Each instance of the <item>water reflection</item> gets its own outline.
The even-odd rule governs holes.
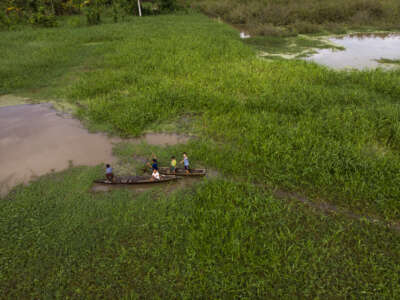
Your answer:
[[[337,69],[356,69],[375,68],[379,67],[386,68],[394,68],[395,66],[388,64],[382,64],[376,61],[382,58],[391,59],[393,60],[400,59],[400,34],[377,33],[379,34],[353,34],[341,37],[330,38],[329,41],[346,49],[343,51],[328,49],[321,49],[315,54],[307,58],[306,59]]]

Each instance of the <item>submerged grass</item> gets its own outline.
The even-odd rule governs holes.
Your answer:
[[[318,49],[329,49],[344,50],[344,48],[332,44],[320,39],[317,37],[302,36],[292,37],[285,37],[263,36],[256,36],[244,40],[244,43],[252,46],[259,51],[270,54],[290,54],[309,53]]]
[[[397,59],[390,59],[382,58],[378,60],[377,61],[377,62],[387,64],[400,64],[400,59],[396,60]]]
[[[253,183],[300,192],[317,202],[322,198],[341,207],[391,220],[400,220],[400,130],[399,121],[400,71],[339,72],[301,61],[268,61],[257,58],[253,49],[243,44],[235,30],[199,15],[149,17],[118,24],[106,24],[94,27],[44,29],[0,33],[0,86],[0,94],[16,93],[62,99],[77,108],[79,117],[94,127],[125,136],[137,136],[152,128],[182,128],[193,131],[197,137],[186,145],[178,145],[162,150],[141,145],[120,144],[114,151],[132,169],[139,167],[132,154],[147,156],[156,151],[163,161],[186,150],[194,164],[218,169],[226,178],[239,178],[243,184],[212,180],[182,194],[166,195],[157,192],[136,196],[123,190],[96,196],[88,192],[91,181],[102,173],[99,168],[76,168],[63,173],[45,177],[25,188],[19,187],[0,203],[1,256],[0,287],[5,298],[104,297],[160,298],[181,297],[247,298],[284,297],[347,297],[396,298],[399,294],[399,234],[367,223],[317,215],[311,209],[281,201],[254,188]]]

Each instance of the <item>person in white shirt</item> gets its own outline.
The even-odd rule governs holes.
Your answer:
[[[151,180],[160,180],[160,175],[157,169],[153,169],[152,177]]]

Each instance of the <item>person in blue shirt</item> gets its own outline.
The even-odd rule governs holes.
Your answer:
[[[112,182],[114,177],[113,171],[112,167],[108,164],[106,166],[106,178],[110,181]]]
[[[186,173],[190,173],[189,160],[188,156],[187,155],[185,151],[183,154],[183,160],[180,162],[184,164],[184,166]]]
[[[147,165],[151,167],[152,171],[157,170],[158,172],[158,162],[156,158],[154,158],[153,157],[152,162],[151,166],[148,162]]]

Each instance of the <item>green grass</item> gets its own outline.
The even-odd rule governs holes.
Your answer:
[[[7,93],[28,91],[39,85],[39,95],[44,92],[79,106],[79,117],[89,121],[90,127],[125,135],[138,135],[158,124],[170,124],[188,115],[196,116],[190,127],[202,138],[191,149],[199,159],[230,176],[240,177],[281,188],[299,191],[313,198],[320,198],[360,212],[376,214],[388,219],[399,219],[400,211],[398,201],[400,194],[398,170],[400,166],[399,151],[400,144],[398,118],[399,72],[372,71],[347,73],[334,71],[306,62],[284,61],[267,62],[257,59],[254,52],[240,41],[236,31],[198,15],[184,16],[167,16],[136,19],[132,23],[114,24],[73,29],[65,28],[4,33],[0,48],[9,50],[0,65],[1,83],[0,89]],[[42,45],[33,51],[34,45]],[[76,71],[84,66],[85,71]]]
[[[26,188],[20,187],[0,203],[0,264],[0,278],[1,298],[122,298],[266,298],[319,298],[343,297],[392,299],[398,297],[400,235],[372,224],[346,220],[337,216],[325,216],[297,204],[275,199],[247,184],[240,184],[218,180],[206,181],[188,190],[167,196],[157,190],[139,195],[123,189],[103,194],[94,194],[88,191],[91,181],[102,174],[99,168],[75,168],[60,174],[54,174],[40,179]]]
[[[138,195],[123,189],[104,194],[93,194],[88,191],[92,180],[102,174],[100,168],[77,168],[42,178],[28,187],[19,187],[0,203],[0,263],[0,286],[5,298],[107,297],[168,298],[252,298],[313,297],[395,298],[399,296],[399,234],[383,227],[336,216],[323,216],[309,208],[273,198],[269,193],[254,189],[254,183],[273,188],[298,192],[317,202],[324,201],[355,212],[394,221],[400,218],[400,182],[399,71],[338,72],[307,62],[285,60],[269,61],[259,59],[253,49],[241,41],[236,30],[198,15],[137,18],[125,23],[76,28],[68,27],[0,33],[0,86],[0,94],[18,94],[60,101],[76,108],[78,116],[89,126],[124,136],[137,136],[150,129],[189,130],[198,137],[185,145],[162,148],[127,144],[116,146],[115,153],[121,158],[121,167],[140,169],[132,154],[148,157],[155,151],[164,165],[171,154],[178,155],[185,150],[195,165],[216,169],[226,180],[209,180],[198,186],[172,195],[164,195],[159,190]]]

